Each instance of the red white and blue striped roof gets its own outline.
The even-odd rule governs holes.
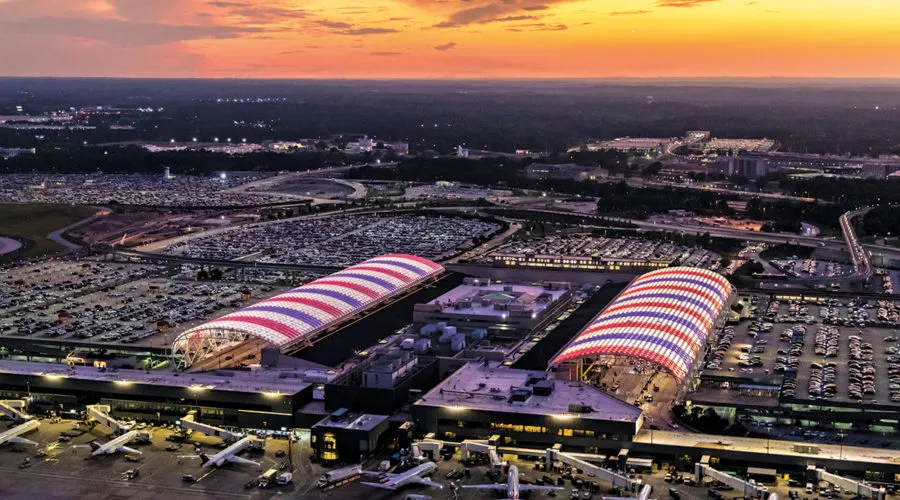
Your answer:
[[[429,260],[417,256],[402,254],[387,254],[366,261],[255,304],[190,329],[179,337],[186,338],[212,330],[231,330],[262,339],[277,347],[288,345],[327,328],[369,307],[390,296],[403,291],[413,285],[443,272],[443,267]]]
[[[666,369],[680,381],[686,377],[703,346],[716,320],[728,303],[733,288],[723,276],[708,270],[689,267],[673,267],[648,273],[637,278],[623,291],[551,361],[552,365],[579,358],[599,356],[629,356],[654,362]]]

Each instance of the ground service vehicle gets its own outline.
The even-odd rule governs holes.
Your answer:
[[[317,487],[321,489],[333,486],[341,485],[356,479],[361,475],[361,467],[357,465],[355,466],[346,467],[323,473],[317,482]]]

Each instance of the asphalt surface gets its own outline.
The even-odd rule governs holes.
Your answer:
[[[592,296],[540,342],[520,358],[512,367],[519,369],[538,370],[544,370],[553,356],[561,349],[613,299],[626,285],[625,283],[606,284]]]

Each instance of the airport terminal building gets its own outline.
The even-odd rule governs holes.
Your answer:
[[[418,400],[413,407],[413,418],[423,431],[433,433],[441,439],[457,441],[468,439],[484,439],[492,435],[500,435],[504,444],[515,443],[548,446],[558,443],[577,449],[591,450],[601,441],[630,441],[643,424],[642,410],[583,383],[553,380],[544,372],[489,367],[478,363],[469,363],[459,369]]]

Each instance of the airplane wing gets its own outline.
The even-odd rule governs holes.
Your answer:
[[[528,491],[542,491],[561,490],[565,488],[555,486],[531,485],[532,484],[519,484],[519,490],[523,492]]]
[[[134,454],[142,455],[142,452],[127,446],[119,446],[116,451]]]
[[[242,464],[259,466],[259,463],[251,460],[236,456],[232,455],[227,459],[229,462]]]
[[[38,443],[24,438],[18,437],[13,437],[8,440],[8,442],[12,443],[23,444],[34,445],[34,446],[38,445]]]
[[[419,477],[410,480],[410,482],[439,489],[443,489],[443,485],[439,483],[433,481],[427,478]]]
[[[507,490],[508,485],[504,483],[495,483],[493,484],[483,484],[463,485],[460,487],[468,489],[492,489]]]
[[[383,489],[391,490],[395,490],[396,488],[390,485],[392,483],[387,483],[381,484],[383,483],[365,482],[364,481],[359,483],[362,484],[366,485]]]

